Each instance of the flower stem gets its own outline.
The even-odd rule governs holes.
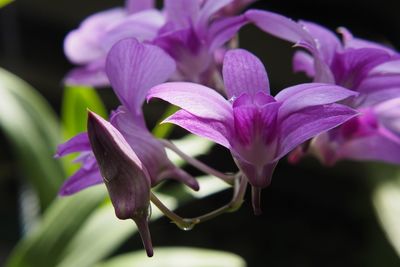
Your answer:
[[[247,186],[247,181],[241,174],[234,180],[234,193],[231,201],[227,204],[221,207],[206,214],[193,218],[183,218],[167,208],[151,191],[151,199],[152,203],[156,206],[173,222],[181,229],[186,230],[191,230],[195,225],[212,219],[226,212],[231,212],[235,211],[241,207],[246,190]]]
[[[225,182],[231,185],[235,179],[234,175],[228,175],[218,171],[212,168],[198,160],[194,158],[189,156],[179,149],[176,145],[171,142],[167,140],[160,139],[160,140],[165,147],[168,148],[174,152],[183,159],[190,164],[203,172],[214,176],[219,178]]]

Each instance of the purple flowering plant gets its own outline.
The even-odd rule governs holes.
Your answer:
[[[64,44],[65,54],[71,62],[80,66],[67,74],[64,81],[68,84],[80,84],[98,87],[110,86],[122,105],[111,112],[109,121],[88,110],[87,132],[78,134],[58,147],[56,156],[61,157],[73,153],[79,153],[75,161],[82,165],[61,187],[59,195],[66,196],[98,184],[105,184],[118,219],[131,219],[136,223],[148,256],[154,255],[148,224],[150,202],[181,229],[189,229],[226,212],[237,210],[244,201],[247,187],[251,186],[251,201],[256,215],[261,213],[261,191],[271,184],[275,168],[286,155],[293,164],[306,155],[314,155],[328,168],[340,160],[381,161],[393,164],[400,164],[400,57],[397,51],[379,44],[353,37],[347,29],[340,28],[341,39],[325,28],[314,23],[302,21],[297,22],[275,13],[252,9],[241,14],[241,10],[254,1],[226,0],[165,0],[162,9],[157,9],[153,1],[127,0],[124,7],[104,11],[88,17],[79,27],[68,34]],[[185,161],[205,173],[223,181],[232,187],[233,197],[229,203],[208,213],[191,218],[184,218],[169,209],[156,195],[156,187],[168,179],[174,179],[195,190],[201,190],[197,179],[168,159],[167,150],[172,150]],[[156,138],[148,128],[142,106],[148,102],[160,99],[180,108],[161,122],[176,125],[199,137],[208,139],[229,150],[237,169],[229,173],[223,173],[186,154],[164,136]],[[241,28],[249,23],[269,34],[294,44],[296,49],[293,59],[293,71],[305,73],[311,80],[307,83],[297,84],[281,90],[276,96],[271,96],[269,79],[263,62],[249,51],[238,48],[238,34]]]

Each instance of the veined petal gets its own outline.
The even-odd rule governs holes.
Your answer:
[[[309,54],[303,51],[296,51],[293,57],[293,68],[294,72],[304,72],[307,76],[311,78],[315,77],[316,73],[315,72],[314,61],[313,57]]]
[[[282,120],[278,121],[280,133],[281,138],[279,142],[279,151],[276,158],[277,159],[281,158],[292,150],[297,146],[309,139],[319,134],[329,130],[341,124],[357,115],[357,112],[345,106],[336,104],[331,104],[329,105],[307,107],[297,112],[291,114]]]
[[[377,49],[384,50],[390,54],[394,54],[397,52],[392,49],[392,48],[376,43],[358,38],[354,38],[350,31],[343,27],[341,27],[337,30],[341,35],[342,33],[344,46],[347,50],[347,48],[361,49],[359,48],[373,48]]]
[[[136,13],[144,10],[151,9],[155,7],[155,0],[126,0],[125,3],[125,7],[128,11],[130,13]]]
[[[233,2],[233,0],[205,0],[205,2],[200,10],[198,19],[196,24],[197,24],[201,27],[205,27],[209,21],[212,16],[218,11],[229,4]]]
[[[287,88],[283,90],[274,97],[277,101],[282,103],[281,107],[279,111],[279,118],[283,118],[293,112],[295,112],[304,108],[312,106],[328,104],[342,100],[349,97],[358,95],[356,92],[348,90],[342,87],[329,84],[311,83],[306,84],[302,84]]]
[[[62,196],[66,196],[74,194],[84,189],[98,184],[103,183],[103,179],[101,175],[97,164],[93,155],[92,154],[92,158],[86,161],[81,168],[65,181],[60,190],[59,194]]]
[[[148,91],[151,87],[167,80],[175,70],[175,64],[172,58],[159,48],[155,46],[143,44],[132,38],[133,39],[125,39],[115,44],[108,54],[106,64],[106,71],[114,91],[117,95],[122,103],[134,114],[141,113],[141,107]]]
[[[234,49],[236,50],[231,50],[226,53],[223,64],[223,77],[226,91],[229,98],[235,97],[239,97],[241,94],[246,93],[253,97],[260,91],[270,94],[268,77],[264,65],[257,57],[243,49]]]
[[[155,9],[150,9],[137,13],[133,14],[118,23],[114,23],[112,27],[110,27],[106,30],[103,38],[101,44],[105,51],[109,51],[114,44],[119,41],[128,38],[135,38],[140,41],[149,41],[154,39],[157,35],[159,30],[165,23],[165,16],[159,11]]]
[[[400,142],[400,94],[397,98],[391,99],[381,103],[374,107],[374,110],[378,117],[379,117],[379,121],[397,137]]]
[[[75,68],[68,73],[64,79],[64,83],[68,85],[81,85],[97,87],[104,87],[110,84],[107,76],[105,72],[105,58],[100,58],[93,61],[82,67]]]
[[[396,57],[395,59],[391,60],[388,61],[378,65],[372,69],[370,73],[368,74],[375,75],[389,75],[387,74],[395,75],[399,75],[400,73],[400,59],[399,59]]]
[[[377,87],[376,86],[376,90],[366,94],[360,94],[360,97],[356,98],[354,107],[355,106],[358,108],[371,107],[376,105],[380,103],[391,99],[398,98],[400,95],[400,86],[396,87],[390,88],[387,88],[381,87],[383,89],[379,90],[380,87]]]
[[[387,162],[395,164],[400,164],[400,143],[396,142],[385,137],[378,133],[361,138],[357,138],[347,142],[339,147],[337,154],[337,158],[340,159],[368,160],[381,161]]]
[[[151,181],[152,186],[156,185],[165,178],[172,178],[180,181],[186,184],[193,189],[197,190],[199,186],[195,179],[177,168],[168,158],[164,147],[159,140],[155,139],[143,124],[132,116],[129,112],[126,111],[124,107],[120,107],[113,115],[110,120],[113,125],[118,129],[135,152],[138,157],[148,171]],[[165,175],[169,173],[169,177]]]
[[[254,2],[258,1],[256,0],[233,0],[231,3],[226,6],[221,10],[217,13],[225,16],[230,16],[238,14],[244,9],[248,6]]]
[[[298,23],[288,18],[278,14],[266,11],[256,10],[250,10],[245,12],[245,16],[258,27],[264,31],[274,36],[282,39],[296,44],[300,43],[303,45],[311,46],[315,46],[314,41],[308,32]]]
[[[338,53],[335,57],[332,63],[331,67],[333,71],[335,78],[336,84],[340,84],[347,88],[354,89],[358,87],[360,83],[369,73],[372,69],[385,62],[390,60],[391,56],[387,52],[383,50],[371,48],[361,48],[359,49],[347,49],[342,53]]]
[[[64,52],[70,61],[77,64],[85,64],[104,56],[106,52],[101,48],[101,39],[105,31],[109,26],[126,17],[125,9],[119,8],[112,9],[97,13],[86,18],[76,30],[70,32],[64,40]]]
[[[90,151],[91,149],[90,144],[87,133],[85,132],[77,135],[73,137],[66,142],[62,144],[58,145],[55,157],[62,157],[69,154],[77,152]]]
[[[206,138],[225,147],[229,149],[231,147],[229,142],[230,132],[230,128],[222,122],[216,120],[198,117],[184,110],[179,110],[171,116],[164,120],[163,123],[172,123],[181,127],[196,135]]]
[[[198,16],[200,9],[200,1],[196,0],[164,0],[164,9],[166,13],[167,21],[171,28],[171,30],[177,30],[192,26],[192,22],[195,21]]]
[[[225,99],[213,89],[198,84],[183,82],[170,82],[155,86],[150,91],[147,97],[148,101],[153,98],[159,98],[164,100],[183,109],[196,116],[207,119],[212,119],[218,121],[232,121],[232,108],[228,101]]]
[[[243,15],[232,17],[227,18],[223,18],[212,23],[207,31],[208,36],[207,38],[209,45],[209,51],[214,51],[220,47],[233,38],[240,28],[247,24],[248,22],[247,18]]]
[[[314,39],[317,45],[317,49],[321,52],[323,60],[329,65],[331,62],[336,52],[341,49],[341,44],[339,39],[331,31],[326,28],[314,23],[305,21],[299,21],[304,27],[304,29],[308,31]]]
[[[368,94],[376,92],[379,92],[383,90],[388,89],[400,88],[400,75],[396,75],[389,74],[385,75],[368,75],[360,84],[357,89],[357,91],[364,94]]]

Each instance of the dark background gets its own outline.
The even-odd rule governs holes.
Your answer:
[[[154,245],[159,246],[198,246],[230,251],[243,256],[251,267],[264,266],[400,266],[400,261],[385,237],[374,214],[370,198],[371,186],[363,176],[364,164],[342,162],[333,170],[328,171],[311,158],[296,166],[291,166],[283,159],[279,165],[274,176],[272,185],[263,192],[263,215],[254,217],[248,200],[237,213],[224,215],[199,227],[188,233],[180,231],[171,225],[165,218],[151,225]],[[65,73],[72,67],[63,55],[62,44],[64,36],[89,14],[122,4],[122,1],[88,0],[18,0],[0,11],[0,66],[16,74],[31,84],[50,101],[55,110],[59,113],[63,87],[61,81]],[[306,1],[271,0],[258,2],[252,6],[277,12],[293,18],[314,21],[333,29],[344,25],[358,36],[375,40],[400,48],[400,1],[389,0],[375,1]],[[15,165],[8,143],[0,133],[0,265],[20,236],[20,224],[18,220],[17,195],[20,184],[15,176]],[[274,92],[293,84],[306,80],[303,75],[291,73],[290,63],[292,51],[290,44],[274,39],[249,26],[241,31],[241,47],[246,48],[262,58],[266,66]],[[188,216],[198,214],[228,201],[231,193],[225,192],[186,206],[177,211]],[[200,158],[214,166],[226,171],[235,170],[229,154],[224,149],[214,148],[210,156]],[[116,106],[116,99],[107,88],[100,93],[110,109]],[[129,251],[139,243],[137,236],[131,239],[121,250]],[[148,113],[150,123],[156,121],[156,116]]]

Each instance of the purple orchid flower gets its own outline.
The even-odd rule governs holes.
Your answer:
[[[269,81],[264,67],[258,58],[244,50],[237,49],[228,51],[225,57],[223,65],[223,78],[229,100],[225,99],[214,90],[198,84],[181,82],[160,84],[151,89],[146,99],[159,98],[183,108],[165,120],[180,126],[195,134],[209,139],[229,149],[237,165],[252,186],[253,198],[253,206],[256,213],[260,213],[260,205],[259,200],[261,189],[270,184],[273,171],[279,160],[297,146],[307,140],[325,131],[332,129],[355,116],[356,112],[348,107],[333,103],[358,94],[334,85],[316,83],[304,84],[288,88],[279,93],[274,99],[269,93]]]
[[[148,256],[151,257],[153,254],[152,244],[147,220],[149,216],[150,194],[151,180],[145,167],[132,149],[132,148],[118,130],[108,122],[96,114],[89,112],[88,117],[88,135],[93,153],[96,158],[103,180],[106,186],[117,217],[122,220],[131,219],[136,223]]]
[[[243,15],[231,17],[221,17],[221,12],[226,8],[232,8],[236,7],[240,4],[233,0],[165,0],[165,12],[167,22],[160,31],[158,36],[152,42],[161,47],[174,58],[177,64],[177,71],[172,80],[188,81],[211,85],[214,85],[215,75],[218,74],[218,61],[219,55],[224,53],[225,49],[224,44],[233,38],[239,29],[247,23],[246,19]]]
[[[311,153],[317,156],[324,164],[331,165],[341,159],[370,160],[376,160],[400,164],[400,131],[395,127],[388,127],[387,117],[391,118],[390,124],[395,124],[399,121],[394,117],[384,113],[400,113],[400,106],[394,105],[400,97],[400,55],[392,49],[372,42],[356,38],[346,29],[340,27],[339,31],[343,36],[343,42],[333,33],[325,28],[313,23],[302,21],[297,23],[287,18],[270,12],[253,10],[246,13],[247,18],[265,31],[275,36],[294,43],[299,47],[303,47],[306,51],[297,51],[294,56],[293,63],[294,71],[302,71],[317,82],[322,82],[340,85],[354,91],[359,92],[358,96],[345,101],[343,103],[359,111],[361,115],[345,123],[338,128],[316,137],[308,143],[296,149],[289,157],[291,162],[297,162],[305,153]],[[393,110],[389,110],[384,106],[390,106]]]
[[[223,16],[232,16],[238,14],[244,9],[250,5],[259,0],[235,0],[223,8],[218,12],[218,15]]]
[[[109,84],[105,70],[105,61],[107,53],[116,42],[125,38],[134,37],[140,40],[151,40],[156,36],[158,31],[165,24],[165,17],[161,12],[155,9],[154,0],[126,0],[124,8],[115,8],[94,14],[85,19],[81,24],[79,28],[70,32],[65,39],[64,44],[64,48],[65,54],[70,61],[81,66],[68,73],[64,81],[68,84],[88,85],[98,87],[110,85]]]
[[[152,136],[145,124],[141,108],[148,90],[153,86],[165,81],[175,71],[175,63],[166,53],[156,46],[143,44],[134,39],[126,39],[115,44],[109,53],[106,62],[106,69],[108,77],[117,95],[123,104],[117,111],[112,113],[110,121],[115,128],[121,133],[148,171],[152,187],[165,178],[173,178],[183,182],[195,190],[199,187],[197,181],[187,173],[175,166],[167,157],[164,147],[161,142]],[[75,152],[82,153],[75,161],[83,163],[81,168],[65,182],[60,191],[60,195],[70,195],[90,186],[103,182],[99,169],[99,165],[96,161],[92,151],[87,133],[81,133],[58,147],[57,156],[63,156]]]
[[[145,1],[143,5],[135,6],[133,4],[141,1],[132,0],[127,2],[125,9],[114,9],[96,14],[86,19],[77,30],[70,32],[65,41],[65,53],[72,62],[85,66],[72,71],[67,75],[66,83],[96,86],[104,86],[109,84],[105,71],[105,60],[107,52],[117,41],[130,37],[134,37],[141,41],[154,44],[161,47],[176,61],[177,70],[171,79],[208,83],[213,83],[214,77],[218,72],[218,55],[225,51],[224,46],[247,21],[244,16],[224,17],[219,12],[225,8],[237,8],[244,5],[241,1],[227,0],[166,0],[163,12],[154,9],[150,1]]]

